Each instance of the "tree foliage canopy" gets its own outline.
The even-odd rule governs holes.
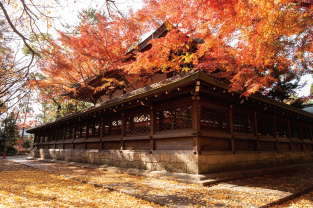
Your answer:
[[[109,93],[114,91],[118,86],[124,86],[140,79],[144,80],[152,75],[161,71],[165,73],[174,71],[179,73],[192,70],[202,70],[229,83],[231,91],[242,91],[246,96],[259,91],[265,91],[269,88],[285,88],[281,83],[293,79],[297,79],[304,74],[311,73],[312,68],[313,36],[312,30],[313,18],[313,4],[309,1],[281,0],[184,0],[180,1],[158,0],[145,0],[142,10],[124,15],[117,11],[107,14],[90,10],[83,13],[80,24],[76,28],[75,33],[69,34],[59,31],[59,39],[55,41],[51,40],[49,45],[41,52],[44,56],[39,65],[47,78],[36,84],[42,87],[49,86],[57,92],[74,92],[80,87],[90,87],[96,92],[100,90],[105,90]],[[168,29],[167,35],[150,41],[151,48],[147,50],[127,53],[131,47],[136,46],[142,35],[158,27],[165,22]],[[102,75],[103,85],[95,88],[88,86],[89,77]],[[118,70],[121,75],[119,79],[110,77],[109,72]]]

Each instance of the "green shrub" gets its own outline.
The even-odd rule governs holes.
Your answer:
[[[22,144],[22,147],[25,148],[32,148],[33,146],[33,141],[30,139],[25,139]]]
[[[16,149],[12,146],[8,146],[6,152],[7,155],[9,156],[13,156],[17,154],[18,150]]]

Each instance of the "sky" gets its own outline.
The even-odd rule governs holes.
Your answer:
[[[304,76],[303,76],[300,83],[305,83],[305,82],[307,83],[306,86],[299,91],[298,92],[298,96],[306,96],[310,95],[310,92],[311,86],[313,82],[313,80],[312,75],[306,75]]]

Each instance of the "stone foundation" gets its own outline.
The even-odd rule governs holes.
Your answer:
[[[129,168],[145,169],[153,171],[160,171],[165,170],[171,172],[181,172],[185,173],[198,174],[198,156],[192,154],[192,151],[188,151],[187,153],[173,154],[155,153],[151,154],[150,152],[144,151],[124,151],[120,152],[119,150],[81,150],[59,149],[42,149],[38,150],[34,150],[31,155],[38,158],[60,160],[83,163],[114,166],[118,167]]]
[[[127,168],[147,169],[153,171],[160,171],[165,170],[171,172],[180,172],[194,174],[201,174],[219,172],[269,167],[280,166],[291,164],[307,163],[313,161],[313,152],[289,152],[253,153],[237,153],[235,154],[229,153],[198,155],[194,155],[192,151],[187,151],[175,154],[161,152],[151,153],[147,151],[134,151],[104,150],[81,150],[59,149],[41,149],[39,150],[33,150],[32,156],[38,158],[60,160],[83,163],[106,165]]]
[[[242,170],[263,168],[280,166],[305,163],[313,162],[313,152],[272,152],[264,153],[266,152],[256,153],[246,153],[245,152],[233,154],[232,153],[226,154],[215,154],[199,155],[199,173],[205,173],[224,172],[238,170]]]

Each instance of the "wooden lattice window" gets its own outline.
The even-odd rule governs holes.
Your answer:
[[[300,124],[297,122],[293,121],[291,122],[290,123],[290,129],[291,137],[294,138],[301,138],[301,133]]]
[[[143,134],[148,134],[150,131],[150,114],[145,114],[141,115],[131,116],[126,119],[126,135]]]
[[[228,110],[221,109],[217,109],[204,106],[201,106],[200,111],[200,128],[203,129],[210,130],[212,129],[217,130],[228,131],[229,129],[229,123],[228,114]]]
[[[121,135],[122,129],[122,120],[116,120],[112,121],[105,121],[104,123],[103,136],[108,136]]]
[[[192,106],[190,105],[191,106],[187,106],[169,110],[165,110],[157,112],[156,113],[156,129],[157,131],[161,131],[179,129],[185,129],[192,128]]]
[[[302,135],[303,139],[311,140],[311,133],[310,126],[304,125],[302,125]]]
[[[250,133],[251,135],[254,131],[254,119],[252,114],[247,114],[240,112],[233,112],[233,128],[234,132]]]
[[[90,124],[89,127],[89,137],[98,137],[100,136],[101,126],[99,123],[92,123],[94,124]]]
[[[258,113],[257,116],[257,123],[258,135],[273,136],[273,116],[267,115],[269,114]]]
[[[67,128],[65,134],[65,139],[72,139],[73,137],[73,128]]]
[[[276,133],[276,137],[285,137],[285,138],[289,137],[288,122],[288,120],[280,118],[276,118],[275,121]]]

